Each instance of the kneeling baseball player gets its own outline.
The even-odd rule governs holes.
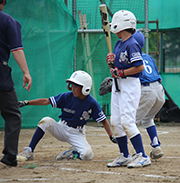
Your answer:
[[[100,106],[96,100],[89,94],[91,89],[92,84],[92,80],[91,76],[87,73],[83,71],[76,71],[71,75],[70,79],[66,79],[68,90],[73,90],[70,92],[62,93],[56,96],[48,98],[43,98],[27,101],[20,101],[18,106],[22,107],[26,105],[47,105],[51,104],[55,108],[60,108],[62,112],[59,117],[60,119],[59,123],[50,117],[45,117],[41,119],[29,145],[29,147],[26,147],[24,151],[17,156],[17,160],[32,160],[35,148],[38,143],[42,138],[46,131],[47,131],[58,140],[69,143],[72,147],[68,150],[60,153],[56,156],[56,160],[69,159],[73,159],[75,157],[81,160],[91,160],[93,157],[93,152],[89,144],[86,139],[85,128],[86,123],[92,118],[98,122],[101,122],[103,125],[112,142],[116,143],[116,139],[114,137],[109,124]]]

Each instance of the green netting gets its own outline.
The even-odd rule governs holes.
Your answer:
[[[99,96],[98,92],[100,84],[105,77],[110,76],[109,68],[106,63],[106,57],[108,50],[105,38],[103,32],[77,33],[82,27],[79,20],[79,13],[86,16],[86,21],[84,25],[89,29],[101,29],[101,21],[99,9],[102,0],[73,0],[67,0],[67,8],[64,3],[66,0],[30,0],[8,0],[3,11],[9,14],[21,23],[22,29],[22,38],[26,57],[33,81],[31,92],[28,92],[22,88],[22,72],[11,55],[9,64],[13,68],[12,72],[19,101],[20,100],[28,100],[38,98],[46,98],[67,91],[65,81],[72,73],[74,68],[77,70],[81,69],[87,71],[93,77],[93,84],[91,94],[97,99],[107,116],[110,116],[110,94],[103,96]],[[178,9],[180,2],[176,0],[172,2],[165,0],[158,1],[152,0],[149,3],[149,21],[159,20],[159,29],[175,29],[179,28],[179,23],[180,15]],[[26,128],[35,127],[40,119],[45,116],[50,116],[57,120],[59,115],[59,109],[54,109],[50,106],[28,106],[21,109],[22,115],[22,128]],[[112,14],[121,9],[132,11],[140,22],[145,21],[144,0],[129,1],[125,0],[104,0],[112,13]],[[179,74],[173,74],[165,75],[163,74],[163,84],[177,104],[180,105],[178,95],[179,87],[178,89]],[[164,57],[168,62],[165,62],[165,69],[172,67],[169,63],[176,63],[179,68],[178,54],[174,54],[172,59],[172,48],[167,54],[167,49],[174,47],[174,53],[177,53],[179,48],[179,42],[171,43],[171,37],[164,36],[164,49],[166,53]],[[113,48],[117,40],[116,35],[112,34],[112,46]],[[156,38],[150,41],[150,48],[156,44]],[[149,29],[156,29],[156,23],[149,24]],[[4,128],[4,122],[0,115],[0,128]],[[144,23],[136,25],[138,29],[144,29]],[[76,21],[74,20],[74,14]],[[111,16],[109,18],[111,22]],[[157,51],[153,49],[152,51]]]
[[[14,60],[12,54],[9,63],[12,68],[12,73],[14,80],[15,86],[19,100],[42,98],[46,98],[67,91],[65,80],[72,74],[73,68],[73,63],[74,51],[77,34],[77,26],[75,21],[62,0],[37,0],[26,1],[24,0],[8,0],[4,8],[4,12],[9,14],[21,23],[22,33],[22,39],[25,53],[28,64],[33,81],[31,92],[26,91],[22,86],[22,79],[23,75],[22,72]],[[21,108],[22,116],[22,127],[34,127],[43,116],[50,116],[57,119],[60,114],[58,110],[54,109],[50,106],[43,106],[39,107],[29,106],[25,108]],[[0,128],[4,127],[4,120],[0,116]]]
[[[76,0],[76,3],[73,4],[73,1],[67,1],[67,6],[69,10],[72,14],[74,14],[73,10],[75,11],[76,15],[76,19],[78,26],[79,30],[81,28],[79,20],[78,12],[81,11],[81,14],[86,14],[87,24],[88,29],[100,29],[102,28],[101,24],[101,20],[100,15],[99,6],[101,3],[101,1],[99,0]],[[116,11],[123,10],[128,10],[133,12],[138,20],[140,21],[144,21],[145,20],[144,17],[145,13],[144,12],[144,0],[129,1],[125,0],[120,1],[118,0],[105,0],[105,2],[109,8],[113,15]],[[111,15],[109,18],[110,22],[111,20]],[[142,27],[142,25],[139,26]]]
[[[161,30],[176,29],[180,28],[180,15],[179,11],[180,1],[178,0],[168,1],[170,0],[149,0],[148,3],[148,20],[150,21],[154,21],[159,20],[159,29]],[[67,5],[69,10],[72,14],[76,13],[76,18],[78,25],[79,29],[80,27],[79,19],[78,15],[78,11],[81,11],[82,14],[86,14],[88,26],[89,29],[100,29],[101,27],[100,17],[99,12],[99,6],[103,0],[77,0],[75,1],[71,0],[67,0]],[[145,13],[144,8],[145,4],[145,0],[104,0],[104,1],[107,5],[112,13],[113,14],[117,11],[121,9],[132,11],[135,15],[138,21],[145,21]],[[155,23],[150,23],[149,25],[149,29],[154,30],[157,28]],[[138,24],[137,28],[144,27],[144,24]],[[110,16],[110,20],[111,22],[111,18]]]

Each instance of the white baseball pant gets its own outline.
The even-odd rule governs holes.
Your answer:
[[[113,82],[111,98],[111,115],[110,119],[114,135],[117,137],[121,137],[126,135],[129,137],[127,138],[132,138],[138,134],[140,134],[140,133],[135,122],[136,120],[136,113],[139,103],[141,93],[140,84],[139,78],[131,77],[127,77],[125,78],[121,78],[117,79],[118,87],[119,85],[120,92],[116,92],[115,85],[115,83]]]
[[[49,131],[50,134],[58,140],[69,143],[70,144],[80,153],[80,158],[83,160],[91,160],[93,157],[93,152],[90,145],[89,144],[86,139],[85,129],[85,125],[82,129],[76,129],[68,126],[61,121],[57,122],[53,119],[49,117],[43,117],[38,124],[38,128],[39,126],[44,132]]]

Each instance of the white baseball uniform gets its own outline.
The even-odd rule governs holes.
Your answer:
[[[139,73],[131,75],[124,77],[117,79],[117,80],[119,88],[121,91],[119,92],[115,92],[115,84],[114,82],[112,87],[111,104],[111,124],[113,128],[114,135],[117,137],[122,137],[126,135],[130,138],[132,138],[138,134],[140,133],[136,125],[136,113],[139,103],[141,92],[140,86]],[[119,69],[123,69],[123,70],[136,66],[142,65],[143,63],[141,55],[141,50],[136,40],[131,36],[129,39],[123,42],[120,40],[116,43],[113,54],[114,53],[116,55],[114,63],[115,67]]]

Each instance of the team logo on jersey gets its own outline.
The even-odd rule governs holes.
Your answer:
[[[129,62],[128,57],[127,51],[123,52],[121,52],[119,60],[120,63],[123,62],[126,64],[130,64],[130,60]]]
[[[81,117],[80,116],[80,120],[84,120],[83,119],[87,121],[88,120],[90,119],[90,115],[92,112],[91,108],[89,111],[84,111]]]

